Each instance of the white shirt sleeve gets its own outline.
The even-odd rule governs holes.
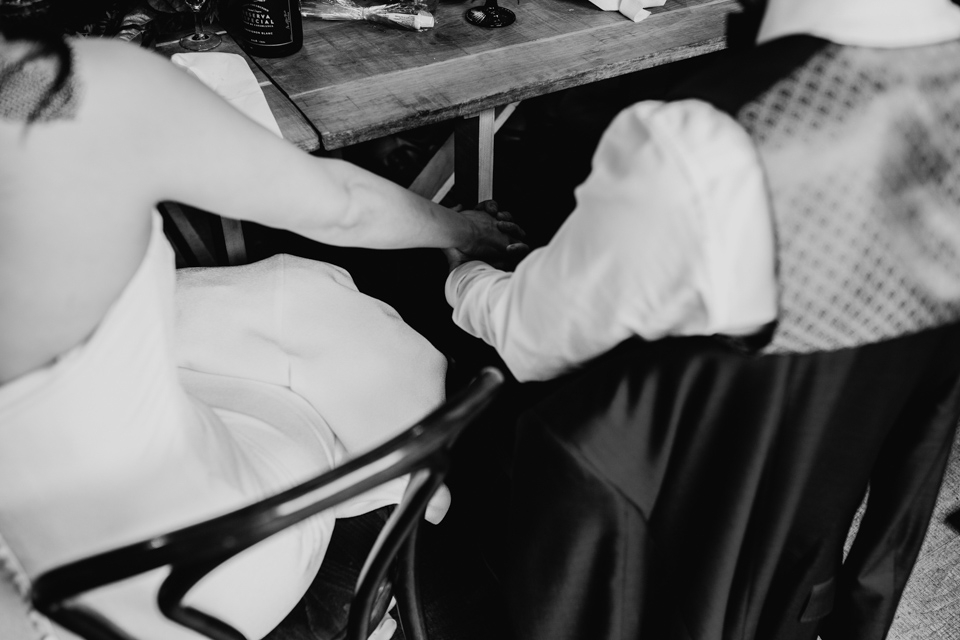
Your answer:
[[[457,325],[493,346],[520,381],[549,379],[569,370],[635,335],[650,340],[672,335],[749,334],[776,317],[776,291],[773,235],[762,174],[750,136],[731,118],[702,101],[690,100],[667,103],[650,101],[639,103],[620,113],[606,131],[596,151],[590,176],[575,191],[577,206],[548,245],[530,253],[512,274],[479,262],[469,262],[450,272],[445,289]]]

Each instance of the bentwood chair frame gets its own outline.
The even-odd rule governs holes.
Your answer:
[[[406,638],[413,640],[426,639],[415,569],[416,533],[429,501],[443,481],[449,467],[451,446],[466,426],[475,420],[493,399],[504,380],[502,372],[488,366],[469,385],[415,425],[379,447],[299,485],[248,506],[210,520],[60,566],[40,575],[33,583],[31,596],[34,607],[59,625],[89,640],[133,640],[129,634],[76,599],[85,592],[168,565],[171,570],[157,591],[158,608],[168,618],[213,640],[246,640],[241,633],[224,622],[183,603],[184,597],[200,580],[231,557],[286,528],[397,477],[412,474],[405,494],[377,537],[360,574],[349,613],[347,639],[364,640],[385,612],[391,595],[384,582],[392,563],[397,560],[397,598]]]

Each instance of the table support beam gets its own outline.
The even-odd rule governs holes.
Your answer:
[[[491,108],[483,111],[477,115],[460,119],[455,126],[454,163],[456,179],[455,188],[458,202],[468,207],[474,206],[477,202],[493,198],[493,169],[494,155],[495,109]]]
[[[241,221],[224,217],[220,217],[221,225],[223,233],[227,257],[229,265],[241,265],[247,263],[246,245],[241,224]]]
[[[451,190],[455,182],[454,161],[454,141],[455,135],[451,134],[436,152],[414,181],[409,185],[410,190],[437,203],[441,202]],[[494,123],[494,135],[498,132],[518,107],[519,102],[515,102],[496,109],[496,117]]]

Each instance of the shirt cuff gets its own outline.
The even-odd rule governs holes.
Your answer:
[[[445,287],[445,296],[448,303],[451,307],[456,308],[462,296],[462,292],[461,288],[465,279],[473,273],[479,273],[486,270],[493,271],[497,270],[485,262],[474,260],[463,263],[451,271],[446,280]]]

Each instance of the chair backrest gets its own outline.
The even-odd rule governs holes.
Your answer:
[[[737,351],[712,338],[689,338],[625,344],[562,383],[558,392],[525,416],[519,430],[514,469],[513,560],[505,586],[518,637],[537,639],[638,637],[716,639],[842,638],[883,639],[929,522],[960,411],[960,324],[950,326],[854,349],[798,355],[757,356]],[[844,539],[869,484],[870,504],[852,549],[841,569]]]
[[[412,473],[404,498],[383,528],[360,575],[349,618],[348,637],[366,640],[372,610],[378,599],[378,588],[393,560],[406,544],[401,560],[412,571],[415,532],[431,497],[443,481],[449,462],[449,450],[459,435],[489,404],[504,380],[501,371],[487,367],[465,388],[415,425],[382,445],[306,482],[263,500],[220,517],[67,564],[40,575],[33,581],[31,599],[36,609],[64,627],[89,640],[131,640],[130,636],[94,611],[76,601],[83,593],[166,565],[171,568],[156,597],[161,611],[170,619],[215,640],[244,640],[239,632],[223,622],[182,603],[184,597],[204,576],[241,551],[307,518],[395,478]],[[423,627],[414,591],[410,623],[421,636]],[[415,589],[415,583],[404,586]]]

